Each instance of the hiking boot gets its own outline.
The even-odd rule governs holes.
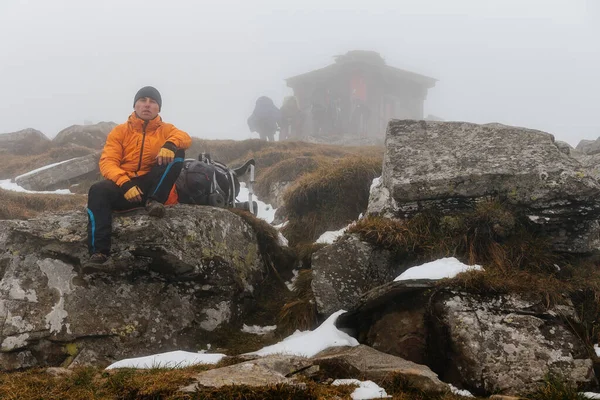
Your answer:
[[[105,254],[101,253],[98,252],[91,255],[88,261],[88,263],[98,265],[104,264],[109,260],[109,256]]]
[[[160,218],[164,217],[166,211],[164,205],[161,203],[154,200],[149,200],[146,204],[145,208],[149,215],[155,217]]]

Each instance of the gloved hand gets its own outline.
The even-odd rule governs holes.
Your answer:
[[[137,186],[132,186],[124,195],[125,199],[130,202],[142,202],[142,197],[143,193],[139,187]]]
[[[159,152],[157,156],[158,165],[165,165],[173,161],[175,155],[174,151],[171,150],[165,147],[162,147]]]

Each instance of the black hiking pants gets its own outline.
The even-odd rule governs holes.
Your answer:
[[[98,252],[110,255],[112,226],[112,211],[124,211],[142,207],[146,204],[147,200],[154,200],[164,204],[168,198],[171,190],[182,169],[185,154],[183,150],[178,150],[175,154],[174,160],[169,164],[160,166],[156,165],[146,174],[130,180],[143,191],[142,202],[129,202],[124,198],[125,190],[109,179],[93,184],[89,190],[87,211],[88,215],[88,249],[91,255]]]

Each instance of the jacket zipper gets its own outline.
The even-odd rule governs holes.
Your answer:
[[[136,176],[138,171],[141,169],[141,165],[142,161],[144,147],[146,132],[146,128],[148,124],[148,121],[145,121],[143,125],[143,134],[141,147],[138,165],[136,172]]]

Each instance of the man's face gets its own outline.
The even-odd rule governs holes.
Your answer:
[[[148,97],[144,97],[139,99],[134,105],[134,109],[138,117],[144,120],[152,120],[158,115],[159,111],[159,107],[158,103],[154,100]]]

